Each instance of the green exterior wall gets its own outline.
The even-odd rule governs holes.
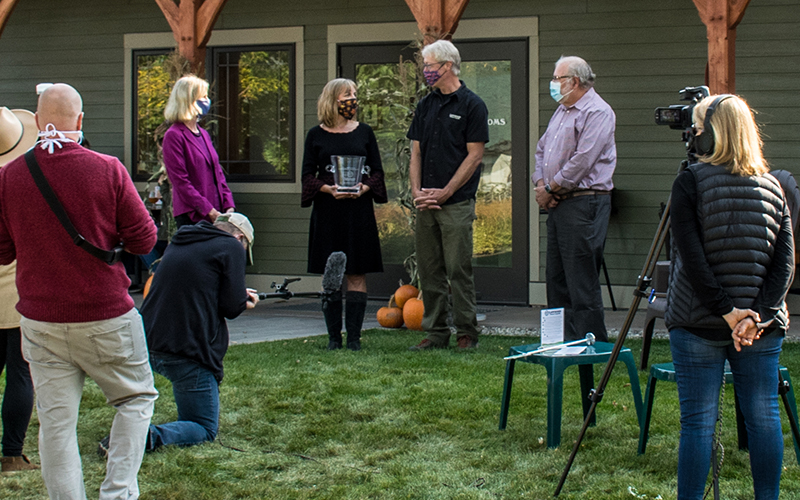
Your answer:
[[[659,204],[665,201],[681,160],[685,155],[679,132],[653,124],[653,107],[678,103],[678,89],[703,83],[707,46],[705,29],[691,0],[470,0],[463,19],[539,16],[539,96],[539,131],[532,141],[533,148],[555,107],[546,90],[553,63],[561,54],[584,56],[597,74],[596,90],[611,104],[617,115],[618,164],[615,177],[617,213],[612,217],[606,249],[606,259],[613,284],[626,286],[634,284],[657,226]],[[82,93],[85,103],[85,131],[97,151],[124,158],[123,85],[124,33],[169,32],[169,27],[154,0],[20,0],[0,40],[0,106],[35,109],[35,83],[61,81],[71,83]],[[800,173],[800,0],[761,0],[751,3],[737,32],[737,91],[756,109],[766,137],[766,155],[772,166]],[[413,16],[403,0],[296,1],[229,0],[214,29],[220,30],[292,26],[304,27],[304,88],[298,90],[305,105],[304,131],[316,124],[315,101],[328,76],[328,24],[413,22]],[[299,193],[262,194],[236,193],[239,208],[253,217],[257,230],[255,273],[291,275],[304,274],[309,210],[299,208]],[[544,230],[541,217],[540,276],[544,276]]]

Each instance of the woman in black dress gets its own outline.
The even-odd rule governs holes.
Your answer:
[[[387,203],[387,197],[381,160],[377,142],[371,127],[355,120],[357,105],[355,82],[347,79],[336,79],[327,83],[318,100],[317,111],[320,124],[309,130],[306,138],[302,174],[302,207],[313,206],[309,234],[308,273],[323,274],[328,257],[332,252],[343,251],[347,257],[345,276],[347,284],[345,320],[348,348],[355,351],[360,350],[360,334],[367,302],[366,273],[383,272],[380,245],[373,203]],[[330,157],[341,155],[364,156],[371,173],[363,175],[355,193],[344,193],[337,191],[333,175],[325,170],[332,162]],[[342,293],[338,292],[322,302],[329,338],[328,350],[340,349],[342,345]]]

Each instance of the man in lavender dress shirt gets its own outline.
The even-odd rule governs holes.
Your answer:
[[[588,63],[580,57],[561,57],[557,62],[550,86],[550,94],[559,104],[537,146],[535,171],[532,177],[535,188],[535,198],[539,206],[548,211],[547,228],[548,235],[546,273],[548,308],[565,308],[565,340],[578,340],[590,331],[601,341],[607,341],[599,274],[611,208],[612,176],[616,165],[615,128],[615,115],[612,109],[593,89],[595,78]]]

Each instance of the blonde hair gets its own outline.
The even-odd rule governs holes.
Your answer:
[[[165,108],[164,115],[167,121],[174,122],[189,122],[199,115],[201,111],[196,104],[197,99],[203,94],[207,92],[210,84],[205,80],[193,75],[186,75],[177,80],[173,88]]]
[[[329,127],[334,127],[336,118],[338,115],[338,99],[341,94],[349,89],[357,90],[356,84],[351,80],[343,78],[338,78],[328,82],[323,89],[318,99],[317,106],[317,115],[320,122]]]
[[[733,174],[741,176],[762,175],[768,172],[769,168],[762,152],[763,142],[754,117],[754,113],[745,101],[737,96],[732,96],[723,100],[717,104],[710,121],[713,131],[714,149],[711,154],[698,157],[698,160],[715,165],[725,165]],[[705,98],[695,106],[693,113],[693,119],[696,126],[703,126],[708,108],[719,95],[714,95]]]

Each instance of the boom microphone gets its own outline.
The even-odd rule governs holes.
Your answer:
[[[332,252],[327,260],[322,280],[322,286],[324,294],[329,295],[341,289],[346,267],[347,257],[342,251]]]

